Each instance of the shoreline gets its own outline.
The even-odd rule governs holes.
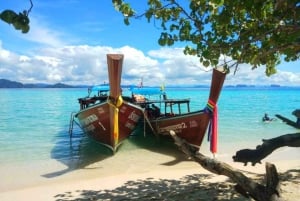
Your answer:
[[[244,200],[248,200],[237,193],[232,189],[234,184],[229,181],[227,177],[220,175],[215,175],[204,169],[198,163],[187,160],[183,160],[179,157],[177,162],[172,158],[163,154],[154,153],[144,150],[143,154],[148,159],[143,161],[139,158],[132,158],[129,160],[123,156],[128,156],[128,152],[118,154],[114,156],[87,166],[83,168],[70,171],[60,175],[50,174],[39,175],[40,178],[32,185],[5,190],[0,188],[0,200],[4,201],[9,200],[39,200],[94,200],[128,200],[132,199],[145,200],[163,200],[164,197],[168,200],[199,200],[199,196],[206,200]],[[292,151],[295,152],[294,149],[289,149],[282,152],[275,153],[255,166],[249,164],[245,166],[241,163],[236,163],[216,158],[219,160],[226,163],[239,170],[249,177],[262,179],[265,172],[265,162],[271,162],[275,165],[280,175],[282,195],[290,201],[296,201],[300,196],[298,189],[300,183],[298,179],[300,175],[300,159],[297,157],[281,157]],[[57,172],[62,171],[66,168],[60,165],[55,168]],[[114,168],[110,168],[112,163],[115,164]],[[51,168],[45,169],[50,172]],[[121,160],[116,164],[116,160]],[[126,159],[127,161],[120,161]]]

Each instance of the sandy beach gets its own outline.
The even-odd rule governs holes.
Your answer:
[[[39,200],[124,200],[216,200],[250,200],[235,192],[233,188],[234,184],[225,176],[215,175],[202,168],[199,164],[189,160],[183,154],[178,151],[172,155],[168,154],[164,154],[143,149],[139,149],[139,155],[145,156],[144,161],[139,157],[135,157],[135,151],[118,152],[115,156],[106,158],[100,161],[81,168],[71,169],[54,161],[50,164],[46,164],[42,167],[38,168],[33,167],[28,169],[26,186],[18,180],[26,180],[26,178],[18,178],[18,174],[11,176],[8,175],[1,179],[0,201]],[[257,180],[259,183],[263,183],[263,176],[265,172],[264,163],[269,162],[275,164],[280,175],[282,195],[287,201],[295,201],[299,200],[300,194],[299,188],[300,184],[300,166],[299,149],[289,148],[274,153],[260,164],[253,167],[252,165],[245,166],[240,163],[234,163],[227,157],[220,156],[218,160],[225,162],[240,170],[246,175]],[[5,186],[5,182],[11,183],[9,188]],[[32,182],[28,182],[29,178]]]

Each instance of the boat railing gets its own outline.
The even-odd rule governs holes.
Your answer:
[[[80,98],[78,100],[80,106],[80,110],[87,108],[96,104],[101,103],[107,100],[108,99],[108,95],[105,95],[101,94],[97,96],[96,96]],[[123,100],[128,102],[132,103],[134,102],[131,97],[127,96],[122,96]]]
[[[84,109],[99,102],[103,102],[103,101],[107,100],[107,96],[92,96],[94,97],[89,97],[79,98],[78,101],[80,105],[80,110]]]
[[[163,99],[159,100],[146,100],[142,102],[135,102],[135,104],[139,105],[149,111],[149,116],[153,116],[155,118],[163,117],[167,117],[171,116],[180,115],[184,113],[183,111],[183,106],[184,104],[186,108],[186,112],[185,113],[189,113],[190,111],[190,99]],[[157,113],[158,107],[160,111]],[[163,112],[161,112],[162,109]],[[176,109],[177,107],[177,111]]]
[[[69,129],[69,133],[70,139],[72,138],[73,134],[74,127],[74,123],[80,128],[81,128],[80,124],[75,120],[75,118],[77,114],[77,112],[72,112],[70,116]]]

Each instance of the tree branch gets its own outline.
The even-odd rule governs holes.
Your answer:
[[[235,156],[233,156],[233,160],[236,162],[242,162],[246,166],[248,162],[251,162],[253,166],[257,163],[261,163],[261,160],[268,156],[269,155],[275,150],[279,148],[284,146],[295,147],[300,147],[300,133],[296,133],[292,134],[288,134],[280,136],[275,138],[269,139],[267,140],[263,139],[263,144],[256,147],[256,149],[244,149],[237,151]]]
[[[211,172],[220,175],[224,175],[228,177],[237,184],[236,189],[234,189],[246,197],[250,197],[258,201],[278,201],[282,199],[278,197],[280,194],[279,190],[279,181],[277,172],[276,168],[273,164],[267,163],[266,166],[266,173],[267,171],[266,178],[267,182],[265,186],[254,181],[246,176],[241,172],[227,164],[205,156],[197,151],[196,149],[180,138],[176,134],[174,131],[169,131],[174,140],[176,145],[188,156],[196,162],[200,164],[202,167]]]
[[[30,0],[30,3],[31,5],[27,12],[27,15],[30,13],[33,7],[33,5],[32,0]]]

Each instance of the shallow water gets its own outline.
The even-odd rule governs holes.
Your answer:
[[[143,127],[139,128],[134,135],[123,143],[116,154],[112,157],[110,150],[87,138],[76,125],[74,125],[73,136],[69,137],[69,123],[71,114],[79,109],[77,98],[87,95],[87,89],[0,89],[0,103],[1,107],[0,120],[0,176],[2,181],[0,185],[0,191],[28,185],[37,184],[43,178],[49,178],[58,177],[74,170],[92,167],[97,163],[96,167],[102,167],[105,175],[111,173],[126,165],[126,171],[139,171],[139,166],[145,168],[150,167],[154,163],[159,163],[160,157],[169,160],[168,165],[176,164],[185,158],[172,143],[159,141],[148,135],[145,139]],[[295,121],[295,117],[290,113],[295,109],[300,107],[300,88],[224,88],[220,96],[218,105],[219,113],[219,146],[218,157],[230,160],[231,156],[239,149],[252,148],[261,143],[261,139],[266,139],[289,133],[295,133],[300,131],[285,124],[278,120],[268,123],[264,123],[260,120],[266,111],[271,117],[279,113]],[[202,89],[188,88],[167,89],[168,98],[191,98],[191,111],[205,108],[209,92],[207,88]],[[205,140],[201,149],[202,153],[210,154],[207,140]],[[284,156],[287,149],[279,149],[278,154]],[[295,156],[300,156],[299,150],[294,148],[293,152]],[[111,168],[106,169],[101,166],[108,163]],[[135,160],[139,158],[139,164]]]

